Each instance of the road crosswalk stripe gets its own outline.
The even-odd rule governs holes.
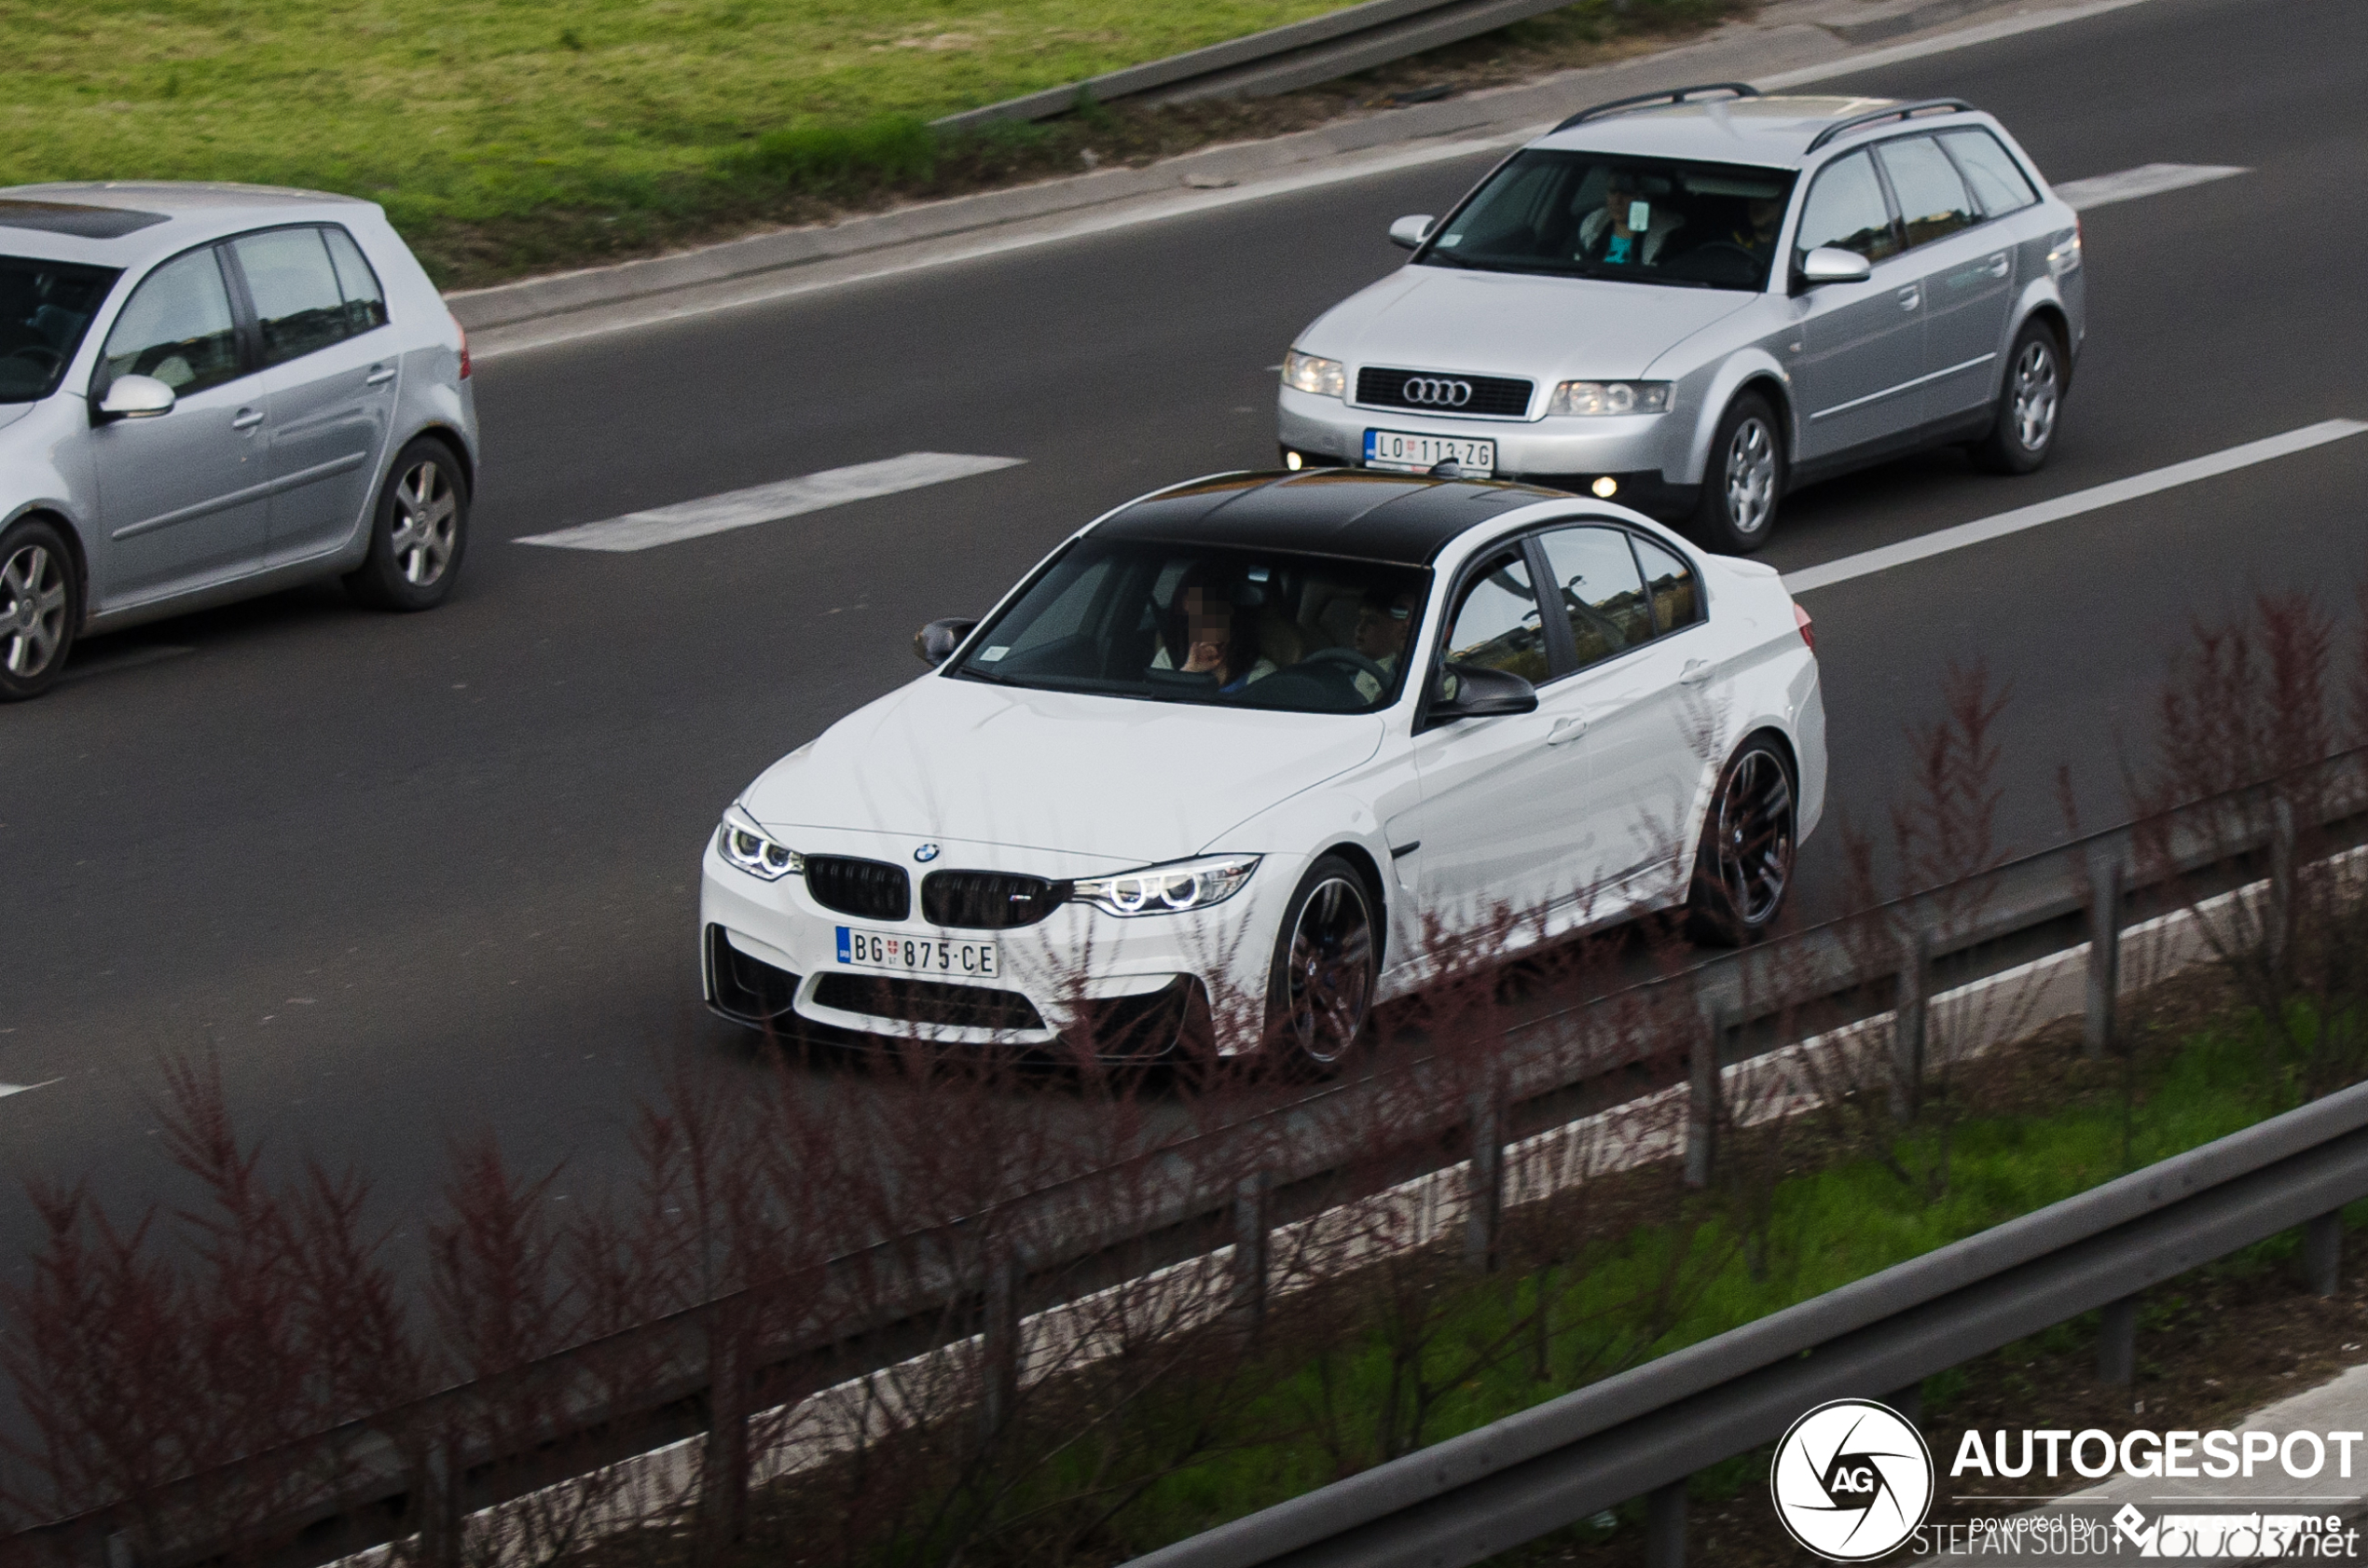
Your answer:
[[[516,543],[558,548],[616,553],[631,552],[776,521],[861,500],[888,495],[1019,465],[1023,459],[914,451],[892,459],[848,466],[520,538]]]

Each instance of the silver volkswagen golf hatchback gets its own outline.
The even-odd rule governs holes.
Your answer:
[[[1414,252],[1411,264],[1336,306],[1302,333],[1285,360],[1278,430],[1286,467],[1342,464],[1415,471],[1452,461],[1463,475],[1513,476],[1598,495],[1686,526],[1711,549],[1747,553],[1769,539],[1781,498],[1791,488],[1918,447],[1962,443],[1991,469],[2028,473],[2046,461],[2085,327],[2079,223],[1999,123],[1961,102],[1762,96],[1742,84],[1716,84],[1604,104],[1578,114],[1506,159],[1446,216],[1400,218],[1390,236]]]
[[[76,636],[337,575],[361,601],[394,610],[426,610],[446,597],[461,565],[478,452],[466,337],[378,205],[318,193],[235,186],[89,184],[0,188],[0,701],[35,696],[56,680]]]

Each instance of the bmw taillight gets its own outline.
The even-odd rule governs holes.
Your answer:
[[[470,378],[472,371],[472,362],[465,327],[453,316],[453,324],[460,337],[458,378],[466,379]]]
[[[1796,601],[1793,608],[1798,631],[1805,645],[1814,653],[1816,644],[1812,619],[1807,611]]]

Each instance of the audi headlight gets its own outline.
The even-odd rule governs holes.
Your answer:
[[[1116,875],[1078,880],[1073,884],[1072,896],[1119,916],[1131,916],[1182,912],[1208,907],[1231,898],[1247,882],[1261,857],[1251,855],[1210,857],[1150,867]]]
[[[726,812],[717,832],[717,847],[725,860],[744,872],[772,883],[788,874],[803,874],[804,858],[797,852],[771,839],[745,811],[736,805]]]
[[[1665,413],[1671,406],[1672,383],[1658,381],[1568,381],[1558,384],[1547,410],[1549,416],[1603,416]]]
[[[1342,398],[1346,388],[1344,368],[1341,362],[1302,353],[1294,349],[1287,352],[1282,373],[1284,383],[1297,390],[1313,394]]]

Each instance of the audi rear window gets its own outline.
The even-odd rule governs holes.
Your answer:
[[[119,274],[117,269],[0,255],[0,403],[29,403],[50,395],[76,351],[99,306]]]

